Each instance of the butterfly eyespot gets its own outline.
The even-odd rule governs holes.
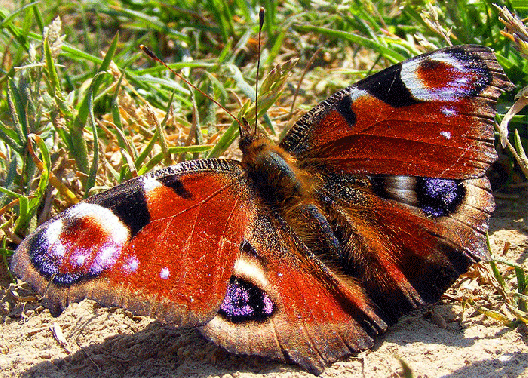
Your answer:
[[[466,191],[462,183],[458,180],[431,178],[418,178],[416,185],[416,192],[419,206],[428,216],[435,217],[440,217],[448,215],[454,212],[465,196]]]
[[[275,310],[275,306],[268,294],[253,284],[243,279],[232,277],[229,284],[225,298],[219,310],[219,314],[232,323],[240,323],[250,321],[264,321],[273,315]]]
[[[382,198],[394,200],[417,208],[424,212],[427,217],[437,218],[446,216],[455,212],[465,197],[466,193],[465,187],[460,180],[407,176],[372,176],[370,179],[374,193]],[[451,134],[443,135],[442,136],[449,139]]]
[[[69,286],[82,280],[99,276],[106,270],[115,265],[122,251],[122,247],[128,238],[129,231],[110,210],[94,204],[81,203],[67,211],[62,218],[57,219],[35,233],[30,243],[29,253],[32,264],[42,275],[60,286]],[[130,270],[134,271],[134,264],[130,264]]]
[[[456,101],[457,99],[475,95],[488,86],[491,80],[491,75],[488,69],[478,57],[471,55],[464,51],[454,49],[450,52],[437,52],[430,55],[425,59],[419,60],[412,60],[402,64],[401,77],[415,99],[422,101]]]

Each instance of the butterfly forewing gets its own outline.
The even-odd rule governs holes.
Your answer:
[[[51,307],[59,311],[71,302],[87,298],[94,299],[105,305],[116,305],[172,323],[186,326],[204,323],[215,315],[224,297],[234,264],[239,252],[241,240],[254,212],[239,163],[223,160],[203,160],[184,163],[132,180],[77,205],[41,226],[21,244],[13,260],[12,269],[24,279],[32,283],[45,297]]]
[[[304,167],[321,166],[349,173],[421,176],[456,179],[482,176],[496,156],[493,144],[494,103],[504,89],[510,88],[510,84],[490,50],[479,46],[463,46],[443,49],[411,59],[373,75],[337,93],[317,106],[299,120],[281,143],[284,148],[298,158]]]

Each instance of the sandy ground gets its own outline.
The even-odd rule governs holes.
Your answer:
[[[232,355],[202,338],[197,330],[179,330],[144,317],[137,317],[122,309],[104,308],[89,300],[69,307],[61,316],[54,318],[34,298],[34,293],[24,284],[9,284],[5,276],[0,285],[0,313],[2,317],[0,340],[0,377],[283,377],[308,377],[312,375],[295,366],[291,366],[256,357]],[[399,377],[402,370],[399,357],[411,367],[415,377],[528,377],[528,351],[526,331],[522,329],[510,329],[470,308],[462,309],[460,298],[472,298],[489,300],[491,304],[496,303],[497,293],[495,287],[484,279],[469,275],[458,282],[440,304],[435,305],[432,310],[414,314],[404,319],[378,340],[374,349],[334,364],[325,370],[322,377]],[[498,208],[491,222],[491,245],[495,255],[526,266],[528,254],[528,201],[518,199],[500,200]],[[506,241],[511,245],[506,254],[502,253]],[[515,282],[514,274],[509,274],[508,282]]]

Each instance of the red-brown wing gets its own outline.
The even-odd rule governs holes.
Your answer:
[[[317,106],[299,120],[282,141],[281,146],[298,158],[302,167],[322,167],[347,173],[399,175],[460,179],[481,177],[489,165],[496,157],[493,142],[493,124],[495,101],[503,90],[512,87],[510,83],[490,50],[479,46],[458,46],[435,51],[398,64],[369,77],[337,93]]]
[[[44,296],[51,308],[59,311],[70,303],[86,298],[94,299],[104,305],[115,305],[177,325],[192,326],[205,323],[215,315],[224,297],[246,228],[254,211],[249,209],[248,191],[238,162],[219,160],[201,160],[184,163],[134,179],[73,207],[41,226],[20,245],[13,258],[12,269],[17,275],[37,288]]]
[[[343,175],[329,178],[319,194],[324,212],[340,245],[339,254],[330,259],[342,274],[353,277],[360,285],[375,306],[377,314],[388,324],[394,323],[399,317],[424,304],[437,302],[446,289],[475,262],[489,258],[486,243],[487,222],[493,210],[493,200],[487,179],[451,180],[426,179],[407,176],[383,178],[384,194],[375,189],[371,179]],[[440,195],[439,202],[426,195]]]
[[[342,357],[373,346],[373,336],[385,331],[386,324],[375,312],[375,308],[359,283],[336,275],[318,259],[294,231],[281,218],[278,214],[261,211],[252,231],[248,234],[241,254],[236,262],[228,292],[217,316],[210,322],[201,328],[203,334],[231,352],[246,354],[254,354],[296,363],[313,372],[320,373],[326,365]]]

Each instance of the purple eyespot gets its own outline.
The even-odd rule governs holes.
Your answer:
[[[240,278],[232,277],[228,286],[225,298],[219,310],[219,314],[229,321],[235,323],[240,323],[250,321],[264,321],[273,315],[275,308],[274,304],[268,294],[253,284]]]
[[[428,215],[434,217],[439,217],[448,215],[454,212],[465,196],[465,189],[462,183],[459,180],[432,178],[419,178],[417,182],[417,195],[419,203],[419,207]]]

